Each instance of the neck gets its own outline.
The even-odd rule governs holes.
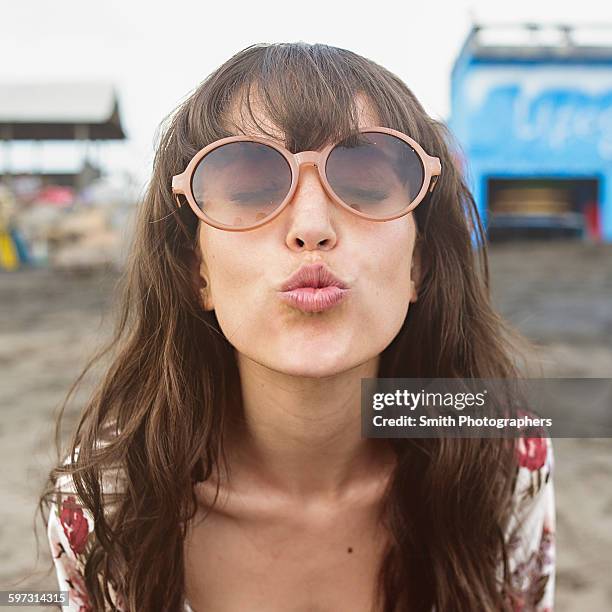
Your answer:
[[[243,356],[238,355],[242,394],[242,411],[228,429],[228,442],[231,474],[237,473],[257,487],[294,499],[303,499],[317,497],[332,501],[348,496],[357,488],[363,488],[363,483],[380,481],[381,469],[389,465],[392,455],[387,440],[361,439],[361,379],[377,376],[378,357],[341,374],[323,378],[311,378],[291,376],[271,370]]]

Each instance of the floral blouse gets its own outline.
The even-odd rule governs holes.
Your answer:
[[[507,530],[507,542],[509,565],[512,582],[521,596],[513,602],[513,612],[553,612],[555,574],[555,505],[552,475],[554,463],[550,438],[519,438],[516,445],[519,466],[514,497],[514,512]],[[93,530],[92,516],[78,504],[74,495],[64,498],[59,509],[55,503],[51,504],[47,533],[60,590],[69,590],[69,606],[61,608],[71,612],[94,612],[83,580],[84,552],[89,537]],[[111,591],[117,610],[124,612],[126,608],[122,596]],[[187,600],[183,612],[194,612]],[[67,483],[60,479],[60,485],[64,491]]]

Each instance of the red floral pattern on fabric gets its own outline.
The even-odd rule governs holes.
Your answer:
[[[72,600],[78,607],[79,612],[93,612],[93,611],[86,588],[85,582],[83,577],[76,565],[71,559],[67,563],[67,582],[70,588],[69,595]]]
[[[56,543],[52,541],[52,552],[54,561],[61,569],[62,577],[67,586],[60,583],[61,590],[68,586],[70,610],[75,610],[78,612],[93,612],[83,576],[77,565],[76,561],[69,556],[61,543]]]
[[[89,533],[89,529],[88,524],[81,507],[77,504],[75,496],[69,496],[62,504],[62,509],[60,513],[60,520],[71,547],[75,554],[81,554],[85,549]]]
[[[536,438],[520,437],[517,441],[516,448],[519,465],[526,468],[531,471],[536,471],[543,467],[546,461],[547,453],[547,444],[545,438]]]
[[[542,601],[545,593],[549,576],[546,570],[554,561],[554,533],[548,526],[544,525],[539,546],[536,550],[532,552],[526,560],[518,564],[513,573],[513,582],[524,586],[519,598],[514,599],[513,606],[513,612],[527,612],[534,609],[535,605]],[[544,608],[543,612],[550,608]]]
[[[525,434],[514,441],[518,467],[512,516],[507,533],[507,549],[512,589],[509,602],[513,612],[552,612],[554,604],[556,550],[555,537],[555,502],[553,484],[554,461],[552,445],[550,438],[533,435],[529,436]]]

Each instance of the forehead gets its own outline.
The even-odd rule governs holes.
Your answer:
[[[243,134],[251,136],[263,136],[276,141],[280,144],[285,143],[285,135],[266,114],[255,95],[250,102],[251,111],[256,121],[254,121],[244,103],[240,107],[238,102],[233,101],[225,114],[226,128],[233,134]],[[372,127],[381,125],[378,114],[364,94],[359,93],[354,96],[358,120],[358,124],[360,128]]]

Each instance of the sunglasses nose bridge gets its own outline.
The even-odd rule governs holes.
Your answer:
[[[321,153],[314,151],[304,151],[299,153],[295,154],[295,159],[298,166],[307,165],[313,165],[317,166]]]

